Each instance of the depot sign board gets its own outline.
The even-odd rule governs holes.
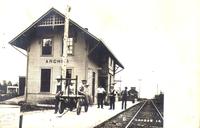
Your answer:
[[[46,59],[44,60],[46,64],[59,64],[68,63],[69,61],[68,60],[58,59]]]

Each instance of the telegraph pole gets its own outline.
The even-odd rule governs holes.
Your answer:
[[[158,89],[158,83],[157,86],[157,96],[159,94]]]
[[[67,7],[65,12],[65,16],[64,31],[63,46],[63,53],[62,57],[63,63],[61,69],[61,75],[62,73],[61,77],[61,81],[63,77],[64,78],[66,79],[66,71],[68,60],[67,55],[68,57],[67,53],[68,54],[67,52],[68,48],[68,41],[69,25],[69,13],[71,8],[67,5]],[[66,95],[65,84],[67,83],[63,84],[62,85],[62,92],[63,90]]]
[[[139,93],[138,97],[141,98],[141,83],[142,79],[138,79],[139,83]]]

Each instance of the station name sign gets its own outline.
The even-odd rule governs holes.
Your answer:
[[[68,62],[68,60],[64,61],[63,59],[47,59],[46,58],[45,63],[50,64],[61,64],[67,62]]]

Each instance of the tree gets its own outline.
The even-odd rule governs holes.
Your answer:
[[[6,80],[3,80],[3,84],[1,84],[0,88],[1,86],[0,90],[1,88],[1,93],[6,93],[7,91],[7,84]]]
[[[3,86],[6,86],[7,85],[7,81],[5,80],[3,80]]]
[[[12,86],[12,82],[10,81],[8,81],[7,86]]]
[[[18,86],[18,84],[16,83],[11,86]]]

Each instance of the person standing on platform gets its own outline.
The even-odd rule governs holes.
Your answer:
[[[109,94],[110,100],[110,110],[113,109],[114,111],[115,107],[115,100],[116,92],[113,85],[112,85],[110,89],[110,96]]]
[[[89,87],[88,89],[89,85],[87,84],[87,80],[82,80],[82,83],[79,87],[78,93],[81,95],[84,95],[85,96],[85,100],[88,106],[90,103],[89,98],[90,100],[89,91]]]
[[[75,95],[75,88],[73,83],[71,83],[66,87],[66,91],[67,93],[65,94],[70,95]]]
[[[93,104],[91,102],[91,98],[89,94],[90,94],[89,91],[89,84],[86,83],[84,86],[84,91],[87,101],[88,105],[89,105]]]
[[[58,91],[55,96],[55,113],[54,111],[55,115],[58,111],[59,99],[59,97],[63,95],[63,91]]]
[[[100,85],[99,86],[97,89],[97,98],[98,108],[100,108],[100,105],[103,110],[103,105],[104,95],[106,92],[104,88]]]
[[[62,88],[61,77],[59,76],[56,77],[57,82],[56,87],[56,92],[57,94],[60,90],[61,91]]]
[[[122,96],[122,110],[123,108],[126,109],[127,103],[128,94],[127,87],[125,87],[125,91],[124,89],[121,94]]]

